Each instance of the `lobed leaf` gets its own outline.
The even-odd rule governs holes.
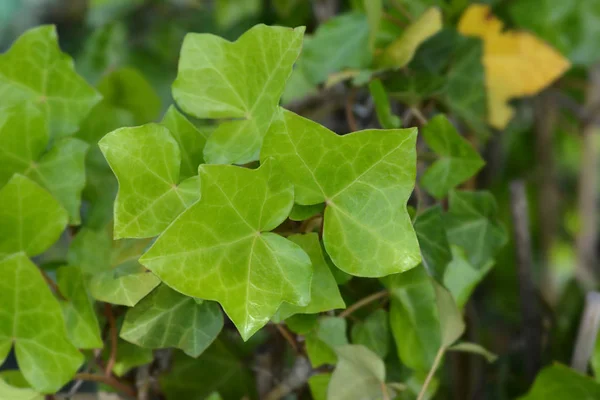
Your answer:
[[[153,349],[157,348],[178,347],[191,357],[198,357],[217,337],[223,326],[223,317],[220,309],[216,303],[210,302],[197,303],[196,299],[181,294],[162,284],[127,312],[120,334],[121,338],[140,346]]]
[[[296,244],[278,235],[268,232],[285,220],[293,205],[293,189],[274,163],[266,161],[258,170],[229,166],[202,165],[199,169],[202,191],[201,200],[187,209],[161,235],[140,261],[163,281],[178,291],[189,296],[210,300],[218,301],[236,326],[245,340],[268,322],[283,301],[305,307],[310,299],[311,263],[307,254]]]
[[[416,155],[415,146],[416,130],[366,130],[343,136],[339,136],[318,124],[288,111],[283,111],[281,118],[274,122],[265,140],[261,156],[263,160],[270,157],[278,161],[288,178],[295,186],[295,202],[304,206],[326,202],[323,238],[326,250],[337,267],[353,275],[369,277],[378,277],[409,270],[420,262],[418,243],[406,209],[406,203],[414,186]]]
[[[70,380],[83,361],[83,357],[68,340],[59,303],[53,296],[40,272],[24,253],[17,253],[0,260],[0,305],[0,361],[5,360],[12,345],[14,344],[16,357],[20,369],[27,380],[35,390],[44,393],[54,393]]]
[[[50,135],[55,138],[72,134],[77,131],[79,124],[96,103],[100,102],[101,96],[75,72],[72,59],[62,52],[58,45],[56,30],[54,26],[47,25],[30,29],[20,36],[13,44],[8,51],[0,56],[0,95],[3,100],[3,107],[11,106],[25,102],[36,104],[46,116],[49,122]]]
[[[301,50],[304,28],[290,28],[256,25],[245,33],[233,43],[212,34],[187,34],[182,46],[177,78],[173,84],[173,97],[182,110],[198,118],[233,119],[222,123],[207,140],[204,155],[207,162],[213,164],[244,164],[257,159],[264,136],[278,111],[278,105],[293,66]]]

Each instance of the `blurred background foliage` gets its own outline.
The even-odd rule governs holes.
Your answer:
[[[104,99],[88,117],[77,136],[92,144],[113,128],[158,120],[172,103],[170,86],[175,78],[180,47],[186,32],[210,32],[232,40],[257,23],[307,27],[304,49],[284,94],[283,105],[342,134],[353,130],[374,127],[420,126],[439,112],[445,112],[463,134],[482,154],[487,166],[463,188],[492,190],[498,201],[498,215],[510,232],[512,224],[509,183],[517,178],[526,181],[533,242],[533,275],[536,288],[535,298],[524,298],[515,258],[515,240],[511,240],[496,257],[496,265],[483,279],[466,305],[467,340],[477,342],[500,356],[492,365],[475,356],[455,352],[448,357],[437,398],[508,399],[525,392],[531,382],[525,371],[528,352],[523,337],[528,327],[523,318],[523,303],[540,301],[542,333],[539,352],[543,365],[553,361],[570,364],[586,291],[597,286],[598,262],[581,260],[591,253],[577,239],[590,220],[598,230],[596,216],[588,214],[598,207],[598,163],[586,164],[592,173],[583,172],[582,164],[598,158],[599,139],[597,130],[599,87],[600,0],[519,0],[486,2],[509,29],[526,30],[557,50],[572,64],[566,73],[538,95],[511,100],[515,115],[503,129],[491,128],[487,121],[486,91],[482,40],[461,35],[456,27],[469,0],[383,0],[383,15],[377,16],[379,0],[85,0],[1,0],[0,5],[0,48],[6,50],[18,35],[37,24],[56,23],[62,48],[74,57],[77,70],[103,94]],[[224,371],[206,370],[201,361],[217,353],[230,359],[238,385],[218,388],[225,398],[238,398],[252,384],[250,363],[238,370],[235,356],[247,360],[268,343],[268,333],[262,332],[245,344],[228,335],[209,350],[197,362],[180,354],[171,378],[160,383],[177,398],[201,398],[206,387],[193,377],[204,375],[216,378]],[[110,220],[116,182],[96,146],[87,156],[88,181],[84,196],[93,207],[87,213],[86,226],[101,229]],[[404,63],[394,58],[394,68],[379,70],[375,67],[384,52],[432,5],[442,10],[443,29],[414,47]],[[374,291],[372,281],[355,278],[341,289],[348,305]],[[388,374],[396,381],[402,381],[403,370],[393,356],[388,359]],[[60,244],[45,256],[46,263],[66,258]],[[592,257],[598,256],[597,235],[592,233]],[[361,320],[373,311],[367,307],[355,313]],[[547,66],[537,64],[528,66],[534,74]],[[376,75],[384,85],[368,83]],[[578,270],[583,262],[590,266],[582,274]],[[513,70],[515,80],[521,79],[519,70]],[[593,197],[583,205],[581,195]]]

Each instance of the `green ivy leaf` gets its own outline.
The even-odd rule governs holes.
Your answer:
[[[52,294],[37,267],[22,252],[4,258],[0,262],[0,303],[2,307],[0,314],[0,363],[4,361],[13,343],[20,370],[34,389],[43,393],[54,393],[70,380],[83,361],[83,357],[68,340],[59,303]]]
[[[209,133],[205,130],[199,130],[172,105],[167,111],[161,122],[162,125],[168,128],[171,134],[178,143],[181,151],[180,180],[182,180],[197,175],[198,170],[198,166],[204,162],[203,152]]]
[[[89,296],[84,276],[80,268],[75,266],[65,266],[58,269],[57,274],[57,279],[61,294],[68,300],[61,302],[62,311],[69,339],[77,348],[86,349],[103,348],[103,342],[101,337],[99,323],[94,309],[94,305]]]
[[[191,358],[180,352],[175,353],[172,371],[160,377],[160,386],[168,400],[203,398],[209,395],[214,391],[218,391],[224,399],[241,399],[245,397],[256,398],[254,384],[254,379],[249,369],[245,368],[245,363],[234,353],[224,341],[218,339],[197,359]]]
[[[316,368],[322,365],[327,364],[336,365],[337,358],[335,350],[337,347],[347,345],[348,343],[346,332],[347,327],[345,319],[336,317],[322,317],[312,331],[305,335],[306,345],[306,352],[313,367]]]
[[[181,212],[199,198],[199,182],[196,176],[182,181],[180,177],[181,151],[178,143],[166,127],[153,123],[137,127],[117,129],[104,137],[99,143],[100,148],[119,182],[119,190],[115,203],[115,222],[114,235],[115,239],[127,237],[139,238],[155,236],[161,233]]]
[[[530,391],[524,396],[520,397],[520,400],[544,400],[548,399],[557,400],[569,400],[573,399],[588,400],[592,400],[600,398],[600,385],[588,376],[585,376],[561,364],[554,364],[543,369],[538,375]]]
[[[323,238],[326,250],[337,267],[353,275],[369,277],[378,277],[409,270],[419,263],[420,257],[418,243],[406,209],[406,203],[412,191],[415,178],[416,153],[415,148],[416,130],[366,130],[343,136],[339,136],[320,125],[288,111],[284,111],[281,119],[274,122],[264,144],[261,155],[263,159],[274,157],[295,186],[296,203],[304,205],[326,203]]]
[[[384,129],[392,129],[401,127],[402,123],[399,117],[393,114],[388,96],[380,79],[374,79],[369,84],[369,91],[374,100],[377,117],[380,124]]]
[[[325,373],[323,374],[316,374],[311,376],[308,381],[309,386],[310,390],[313,400],[327,400],[327,391],[331,378],[331,373]]]
[[[216,0],[215,9],[215,18],[218,25],[222,28],[228,28],[248,18],[253,17],[260,13],[262,5],[261,0],[246,0],[242,1],[236,0]]]
[[[85,274],[91,295],[98,300],[115,304],[125,305],[131,307],[153,290],[160,282],[158,278],[140,265],[138,259],[150,243],[150,240],[126,240],[112,241],[110,228],[98,231],[87,228],[83,228],[78,232],[69,249],[68,256],[69,263],[80,267]]]
[[[421,179],[421,183],[425,189],[437,199],[443,199],[450,190],[467,180],[480,170],[485,164],[479,154],[467,140],[460,136],[453,125],[444,115],[440,114],[429,121],[423,130],[423,136],[427,144],[440,158],[427,169]]]
[[[140,366],[151,363],[154,358],[152,350],[140,347],[123,340],[119,339],[117,343],[117,357],[112,371],[113,371],[115,375],[121,377],[134,368]],[[107,358],[109,351],[108,352],[109,347],[105,347],[104,357]]]
[[[480,39],[460,36],[455,30],[448,30],[443,33],[447,36],[455,36],[450,50],[454,61],[450,66],[446,76],[446,86],[442,99],[447,104],[451,111],[464,120],[471,129],[483,136],[489,136],[487,125],[487,103],[485,81],[485,71],[482,63],[483,55],[483,45]]]
[[[451,249],[447,239],[447,234],[444,225],[442,210],[440,206],[433,206],[418,215],[414,222],[414,226],[420,246],[423,264],[430,276],[441,282],[444,280],[447,266],[452,259]]]
[[[465,324],[461,312],[456,305],[451,293],[445,288],[436,282],[434,280],[433,285],[435,290],[436,302],[439,317],[441,332],[441,345],[446,348],[453,344],[465,332]]]
[[[336,349],[339,360],[333,373],[328,387],[327,400],[353,400],[376,399],[385,398],[390,396],[383,390],[387,391],[385,383],[386,369],[383,361],[374,353],[362,345],[346,345]]]
[[[492,268],[494,261],[490,260],[481,268],[474,268],[469,262],[463,249],[456,246],[452,246],[452,260],[448,265],[443,280],[444,286],[450,291],[458,306],[461,310],[465,306],[475,288]]]
[[[89,81],[95,83],[108,71],[112,68],[121,65],[127,55],[127,29],[125,25],[122,21],[108,23],[93,31],[85,43],[81,53],[77,56],[75,61],[77,71]]]
[[[189,34],[185,37],[181,52],[177,78],[173,85],[173,97],[182,110],[196,117],[216,119],[226,118],[234,120],[221,123],[208,140],[204,152],[205,159],[209,163],[225,164],[230,163],[243,164],[257,159],[262,142],[272,120],[278,112],[278,104],[295,62],[301,50],[304,27],[294,29],[257,25],[246,32],[237,41],[232,43],[211,34]]]
[[[257,170],[228,166],[201,165],[199,171],[202,187],[202,199],[190,207],[172,224],[167,228],[140,261],[171,287],[189,296],[218,301],[236,326],[245,340],[268,322],[283,301],[300,306],[306,306],[310,299],[310,285],[312,270],[309,257],[298,245],[278,235],[268,232],[285,220],[293,205],[293,189],[273,162],[266,162]]]
[[[355,323],[352,329],[351,334],[353,344],[358,344],[363,345],[383,359],[386,357],[389,351],[390,334],[388,313],[382,309],[378,309],[372,313],[362,322]]]
[[[44,400],[45,396],[39,393],[34,390],[27,388],[14,387],[9,384],[3,379],[0,378],[0,399],[21,400]]]
[[[118,187],[117,181],[113,173],[98,146],[98,141],[106,134],[121,127],[143,124],[157,119],[160,111],[160,100],[157,94],[141,74],[135,70],[131,69],[124,73],[119,69],[106,74],[98,85],[99,89],[104,96],[103,100],[93,108],[81,125],[77,137],[87,142],[91,147],[86,158],[86,185],[83,195],[91,206],[87,215],[86,225],[98,229],[102,228],[113,219],[113,205]]]
[[[319,26],[313,36],[306,39],[302,55],[299,61],[299,66],[304,72],[309,81],[315,85],[326,81],[329,75],[345,69],[362,69],[370,66],[372,57],[369,48],[369,24],[365,15],[361,13],[346,13],[334,17]]]
[[[3,106],[10,106],[25,102],[36,103],[47,117],[49,122],[50,133],[53,138],[72,134],[77,131],[80,122],[101,98],[99,94],[80,77],[75,73],[72,59],[63,53],[58,46],[56,30],[54,26],[47,25],[34,28],[27,31],[16,40],[8,51],[0,56],[0,93],[2,93]]]
[[[53,243],[57,241],[67,224],[68,220],[67,213],[53,197],[36,183],[22,175],[15,174],[5,186],[0,189],[0,242],[0,254],[8,254],[22,251],[31,256],[39,255],[49,248]]]
[[[223,326],[223,317],[220,309],[216,303],[210,302],[203,302],[199,305],[194,298],[185,296],[162,284],[127,312],[120,334],[121,338],[140,346],[153,349],[158,348],[176,347],[183,350],[192,357],[198,357],[216,338]]]
[[[340,294],[339,289],[331,271],[324,259],[318,236],[315,232],[303,235],[299,234],[289,236],[287,239],[295,243],[299,246],[309,255],[313,268],[313,274],[310,288],[311,296],[310,301],[305,307],[283,303],[278,311],[279,318],[286,319],[290,316],[297,313],[309,314],[313,314],[341,308],[345,308],[345,304]]]
[[[449,195],[449,210],[444,219],[450,244],[458,246],[464,249],[471,265],[478,269],[484,268],[495,255],[498,250],[504,246],[507,240],[507,235],[502,225],[497,220],[497,206],[493,195],[488,192],[451,191]]]
[[[123,262],[109,270],[102,271],[91,276],[89,282],[90,293],[96,300],[133,307],[135,305],[158,285],[160,281],[154,274],[150,273],[137,262],[140,252],[136,255],[134,259]],[[124,244],[119,243],[118,246]]]
[[[81,194],[85,184],[84,158],[88,148],[87,144],[79,140],[71,138],[58,139],[48,151],[48,145],[50,140],[46,116],[35,106],[29,103],[24,103],[4,110],[0,118],[0,185],[6,183],[14,173],[20,173],[34,180],[47,189],[68,210],[71,224],[80,224],[80,216]]]
[[[424,268],[419,267],[405,273],[393,275],[384,279],[385,284],[389,288],[391,296],[390,319],[390,324],[400,360],[410,368],[419,371],[428,371],[434,360],[441,343],[439,314],[435,304],[436,295],[430,279]]]

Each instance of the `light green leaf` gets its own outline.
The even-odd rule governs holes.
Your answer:
[[[461,312],[456,305],[451,293],[445,288],[436,282],[434,280],[433,284],[435,292],[441,331],[441,345],[444,347],[448,347],[454,343],[465,332],[465,324]]]
[[[377,117],[380,124],[384,129],[392,129],[401,127],[402,123],[399,117],[393,114],[388,96],[380,79],[374,79],[369,84],[369,91],[374,100]]]
[[[351,335],[353,344],[358,344],[363,345],[383,359],[387,356],[390,344],[390,334],[388,313],[382,309],[378,309],[371,314],[362,322],[355,323],[352,329]]]
[[[61,306],[69,340],[78,348],[82,349],[103,348],[103,342],[101,337],[99,323],[94,309],[94,305],[89,296],[83,274],[80,268],[75,266],[63,266],[57,270],[57,279],[61,294],[65,297],[67,301],[61,302]]]
[[[290,213],[289,218],[294,221],[303,221],[323,212],[325,208],[325,204],[321,203],[322,204],[306,205],[308,206],[302,205],[294,204]]]
[[[86,275],[90,292],[96,300],[129,306],[133,306],[155,288],[160,282],[158,278],[140,265],[138,259],[149,244],[150,240],[121,240],[113,242],[110,238],[111,234],[109,229],[98,231],[83,228],[74,239],[69,250],[68,259],[70,264],[79,266]]]
[[[416,130],[366,130],[343,136],[339,136],[320,125],[288,111],[284,111],[281,118],[273,123],[264,143],[261,155],[263,159],[272,157],[276,159],[295,187],[295,202],[306,206],[326,202],[323,238],[326,250],[336,266],[354,276],[377,277],[405,271],[414,267],[420,260],[419,246],[406,207],[406,203],[413,189],[415,177],[416,152],[415,148]]]
[[[553,364],[540,371],[531,389],[526,395],[519,398],[521,400],[570,400],[574,399],[581,400],[594,400],[600,398],[600,385],[591,378],[560,364]]]
[[[199,165],[204,162],[203,152],[206,141],[209,135],[208,132],[199,130],[172,105],[167,111],[161,122],[162,125],[168,128],[171,134],[178,143],[181,151],[180,180],[197,175]]]
[[[256,398],[254,384],[254,379],[250,371],[239,357],[232,352],[232,346],[228,346],[223,340],[218,339],[197,359],[186,356],[181,352],[175,353],[172,370],[160,378],[160,386],[168,400],[193,399],[201,399],[215,391],[219,392],[224,399]]]
[[[134,70],[130,69],[126,73],[116,70],[106,74],[98,85],[101,92],[105,97],[90,113],[82,123],[77,137],[87,142],[91,147],[86,158],[86,186],[83,196],[91,206],[87,214],[86,226],[98,229],[102,228],[113,219],[113,205],[118,187],[117,181],[98,146],[98,141],[109,132],[121,127],[137,125],[149,122],[158,118],[160,109],[160,99],[150,84],[143,76]]]
[[[335,365],[337,358],[335,351],[336,347],[347,345],[348,343],[346,332],[347,327],[345,319],[336,317],[322,317],[313,331],[305,335],[307,354],[312,365],[315,368],[325,364]]]
[[[1,108],[18,104],[24,102],[29,102],[37,104],[48,119],[51,136],[55,138],[72,134],[78,129],[78,125],[96,103],[101,99],[100,95],[79,76],[74,71],[73,61],[66,54],[62,53],[58,45],[56,30],[54,26],[47,25],[34,28],[27,31],[16,40],[8,51],[0,56],[0,95],[3,103]]]
[[[311,295],[309,303],[304,307],[283,303],[278,311],[279,318],[286,319],[290,316],[297,313],[310,314],[314,314],[340,308],[345,308],[345,304],[340,294],[339,289],[329,267],[323,257],[321,246],[319,241],[318,234],[313,233],[303,235],[299,234],[288,236],[288,240],[292,241],[302,248],[309,255],[313,268],[313,274],[310,289]]]
[[[0,186],[7,182],[14,173],[20,173],[34,180],[44,187],[68,210],[71,224],[78,224],[80,220],[81,193],[85,184],[84,158],[88,148],[87,144],[77,139],[67,138],[56,141],[51,148],[47,150],[50,139],[48,131],[46,116],[35,106],[29,103],[22,104],[3,110],[0,114]]]
[[[332,375],[328,388],[327,400],[378,400],[389,396],[386,392],[385,378],[386,372],[384,362],[374,353],[362,345],[346,345],[336,349],[339,361]]]
[[[173,97],[184,112],[199,118],[224,119],[233,119],[221,124],[208,139],[204,153],[207,162],[221,164],[232,163],[243,164],[257,159],[262,142],[272,120],[278,112],[278,104],[295,62],[301,50],[304,28],[269,27],[264,25],[257,25],[249,30],[233,43],[214,35],[193,33],[186,35],[182,48],[177,77],[173,85]]]
[[[435,291],[424,268],[419,267],[405,273],[393,275],[384,279],[385,284],[389,288],[391,296],[390,319],[390,324],[400,360],[410,368],[419,371],[428,371],[433,363],[441,342],[439,314],[435,304]]]
[[[68,340],[59,303],[54,297],[38,269],[27,257],[24,253],[18,253],[0,260],[0,303],[2,307],[0,311],[0,363],[5,359],[12,344],[14,344],[19,368],[27,380],[35,390],[44,393],[54,393],[70,380],[83,361],[83,357]]]
[[[369,47],[369,24],[365,15],[361,13],[345,13],[332,18],[318,27],[314,35],[310,39],[306,39],[302,55],[299,61],[299,67],[303,69],[306,76],[313,84],[318,84],[326,81],[329,75],[345,69],[360,69],[368,67],[371,62],[371,53]]]
[[[444,280],[446,270],[448,265],[452,259],[451,249],[447,239],[447,234],[444,225],[441,206],[433,206],[418,215],[414,222],[414,226],[420,246],[422,256],[423,264],[430,276],[441,282]]]
[[[480,170],[485,164],[476,149],[458,133],[453,125],[444,115],[440,114],[429,121],[423,130],[423,136],[427,144],[440,158],[427,169],[421,180],[423,187],[437,199],[442,199],[452,189],[467,180]]]
[[[34,256],[40,254],[49,248],[60,236],[67,224],[68,220],[67,213],[51,195],[33,181],[16,173],[5,186],[0,189],[0,239],[0,255],[23,251],[30,256]]]
[[[314,314],[296,314],[286,319],[285,322],[286,326],[293,332],[301,335],[305,335],[311,331],[317,326],[318,322],[318,315]]]
[[[178,143],[166,127],[153,123],[138,127],[117,129],[104,137],[99,143],[100,148],[119,182],[119,190],[115,203],[115,220],[114,239],[128,237],[139,238],[155,236],[159,234],[184,210],[199,197],[199,184],[196,178],[190,178],[182,182],[180,176],[181,151]]]
[[[216,303],[206,301],[199,304],[193,298],[185,296],[162,284],[127,312],[120,334],[121,338],[143,347],[150,348],[159,348],[176,347],[183,350],[192,357],[198,357],[216,338],[223,326],[223,317],[220,309]]]
[[[156,287],[161,282],[155,275],[147,271],[135,261],[122,264],[112,269],[95,274],[90,277],[89,283],[90,293],[96,300],[133,307],[136,304]]]
[[[379,65],[385,68],[393,68],[397,69],[405,66],[411,61],[420,45],[435,34],[442,29],[442,15],[440,9],[436,7],[432,7],[428,9],[406,28],[400,37],[390,44],[384,51],[381,59]]]
[[[132,369],[139,366],[151,363],[154,359],[152,350],[140,347],[123,340],[119,339],[117,343],[117,357],[113,369],[114,374],[119,377],[124,375]],[[104,355],[107,356],[109,347],[105,347]]]
[[[171,287],[189,296],[218,301],[236,326],[245,340],[268,322],[283,301],[301,306],[307,305],[310,299],[310,287],[312,269],[309,257],[298,245],[278,235],[268,232],[278,226],[289,215],[293,202],[293,188],[280,171],[280,167],[273,162],[266,162],[257,170],[228,166],[201,165],[199,171],[202,187],[202,199],[189,208],[172,224],[163,233],[140,261]]]
[[[471,265],[477,269],[483,269],[494,257],[498,250],[504,246],[507,240],[507,235],[502,225],[497,219],[497,206],[493,195],[488,192],[451,191],[449,195],[449,210],[445,215],[444,220],[450,244],[463,248]]]
[[[456,302],[457,306],[461,309],[465,306],[475,288],[492,268],[495,261],[491,260],[481,268],[477,269],[472,266],[467,259],[464,251],[460,248],[456,246],[452,246],[452,260],[447,266],[443,280],[443,284],[451,293]]]
[[[488,363],[492,363],[496,361],[498,357],[497,355],[489,351],[480,345],[475,343],[465,342],[459,342],[448,348],[449,351],[455,351],[464,352],[481,355],[486,359]]]
[[[308,381],[309,386],[310,390],[313,400],[327,400],[327,390],[331,377],[331,373],[324,373],[322,374],[316,374],[311,376]]]
[[[8,384],[5,380],[0,378],[0,399],[13,400],[44,400],[45,396],[31,389],[15,387]]]

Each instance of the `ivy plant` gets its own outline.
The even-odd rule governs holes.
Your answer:
[[[114,391],[127,398],[205,399],[305,398],[341,400],[433,398],[448,382],[441,366],[455,353],[470,353],[492,364],[498,358],[481,344],[467,341],[465,314],[476,319],[468,305],[477,286],[490,274],[510,236],[502,221],[504,211],[491,191],[477,190],[487,158],[482,150],[496,129],[504,129],[516,114],[507,100],[536,93],[567,70],[571,63],[551,48],[539,47],[552,65],[534,86],[513,83],[504,92],[501,83],[508,67],[497,57],[501,44],[509,43],[510,56],[523,62],[510,71],[530,71],[532,60],[519,54],[512,42],[546,46],[529,33],[505,32],[486,6],[441,2],[353,1],[346,11],[325,20],[310,32],[293,18],[305,11],[303,2],[276,2],[275,11],[286,26],[257,24],[238,34],[187,33],[182,41],[168,96],[159,94],[139,61],[128,54],[127,29],[117,21],[95,31],[75,60],[61,50],[55,27],[48,24],[25,31],[0,57],[0,364],[11,366],[0,370],[0,399],[37,399],[79,389],[79,381],[96,381],[99,390]],[[524,399],[544,398],[549,393],[600,394],[599,384],[558,363],[543,370]],[[318,93],[335,103],[342,87],[347,130],[297,105]],[[261,9],[258,1],[238,9],[233,1],[216,1],[216,25],[227,29]],[[357,121],[356,96],[372,107],[370,122]],[[534,1],[509,7],[519,17]],[[548,32],[543,20],[529,23],[534,31]]]

